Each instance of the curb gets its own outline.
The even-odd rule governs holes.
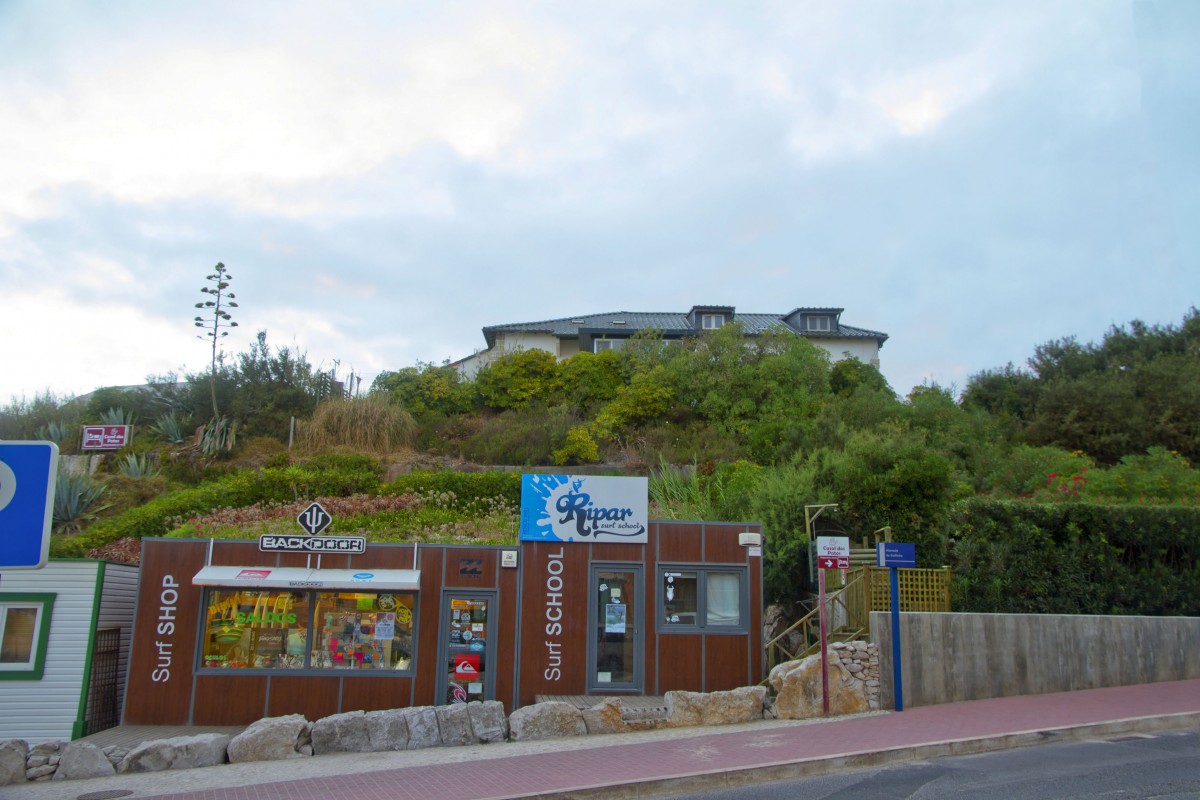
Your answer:
[[[637,800],[665,795],[743,787],[756,784],[823,775],[845,770],[886,766],[898,763],[947,756],[967,755],[1057,742],[1076,741],[1126,734],[1200,728],[1200,712],[1185,712],[1177,714],[1141,717],[964,739],[947,740],[756,765],[690,773],[682,775],[624,783],[598,784],[517,795],[496,796],[480,800],[578,800],[603,797],[607,800]]]

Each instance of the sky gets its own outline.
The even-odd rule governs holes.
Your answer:
[[[1200,3],[1181,0],[710,2],[237,2],[173,3],[0,0],[0,404],[53,391],[59,398],[207,368],[212,352],[192,324],[207,274],[224,262],[238,303],[225,353],[243,352],[262,329],[272,347],[296,347],[315,365],[371,380],[381,371],[460,358],[484,347],[483,326],[619,311],[685,312],[695,305],[730,305],[742,312],[784,314],[800,306],[844,308],[843,323],[888,333],[880,368],[899,394],[928,383],[962,389],[972,374],[1026,361],[1039,344],[1069,336],[1097,343],[1112,324],[1180,324],[1200,291]]]

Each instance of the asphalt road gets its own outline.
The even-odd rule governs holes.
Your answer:
[[[811,778],[753,785],[742,788],[673,796],[699,800],[934,800],[941,798],[970,798],[974,800],[1060,800],[1066,798],[1113,800],[1161,798],[1175,800],[1200,798],[1200,729],[1090,741],[1057,743],[969,756],[946,757],[880,769],[864,769]]]

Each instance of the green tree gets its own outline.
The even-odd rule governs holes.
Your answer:
[[[505,353],[482,368],[476,376],[476,385],[484,404],[492,409],[507,409],[524,407],[536,400],[546,401],[555,396],[559,388],[559,372],[555,355],[542,350],[530,349]]]

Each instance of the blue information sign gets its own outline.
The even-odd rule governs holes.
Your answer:
[[[53,514],[54,491],[59,453],[57,445],[50,442],[0,442],[0,570],[42,568],[47,561]]]
[[[905,543],[882,542],[877,544],[877,566],[886,567],[915,568],[916,564],[915,544]]]

